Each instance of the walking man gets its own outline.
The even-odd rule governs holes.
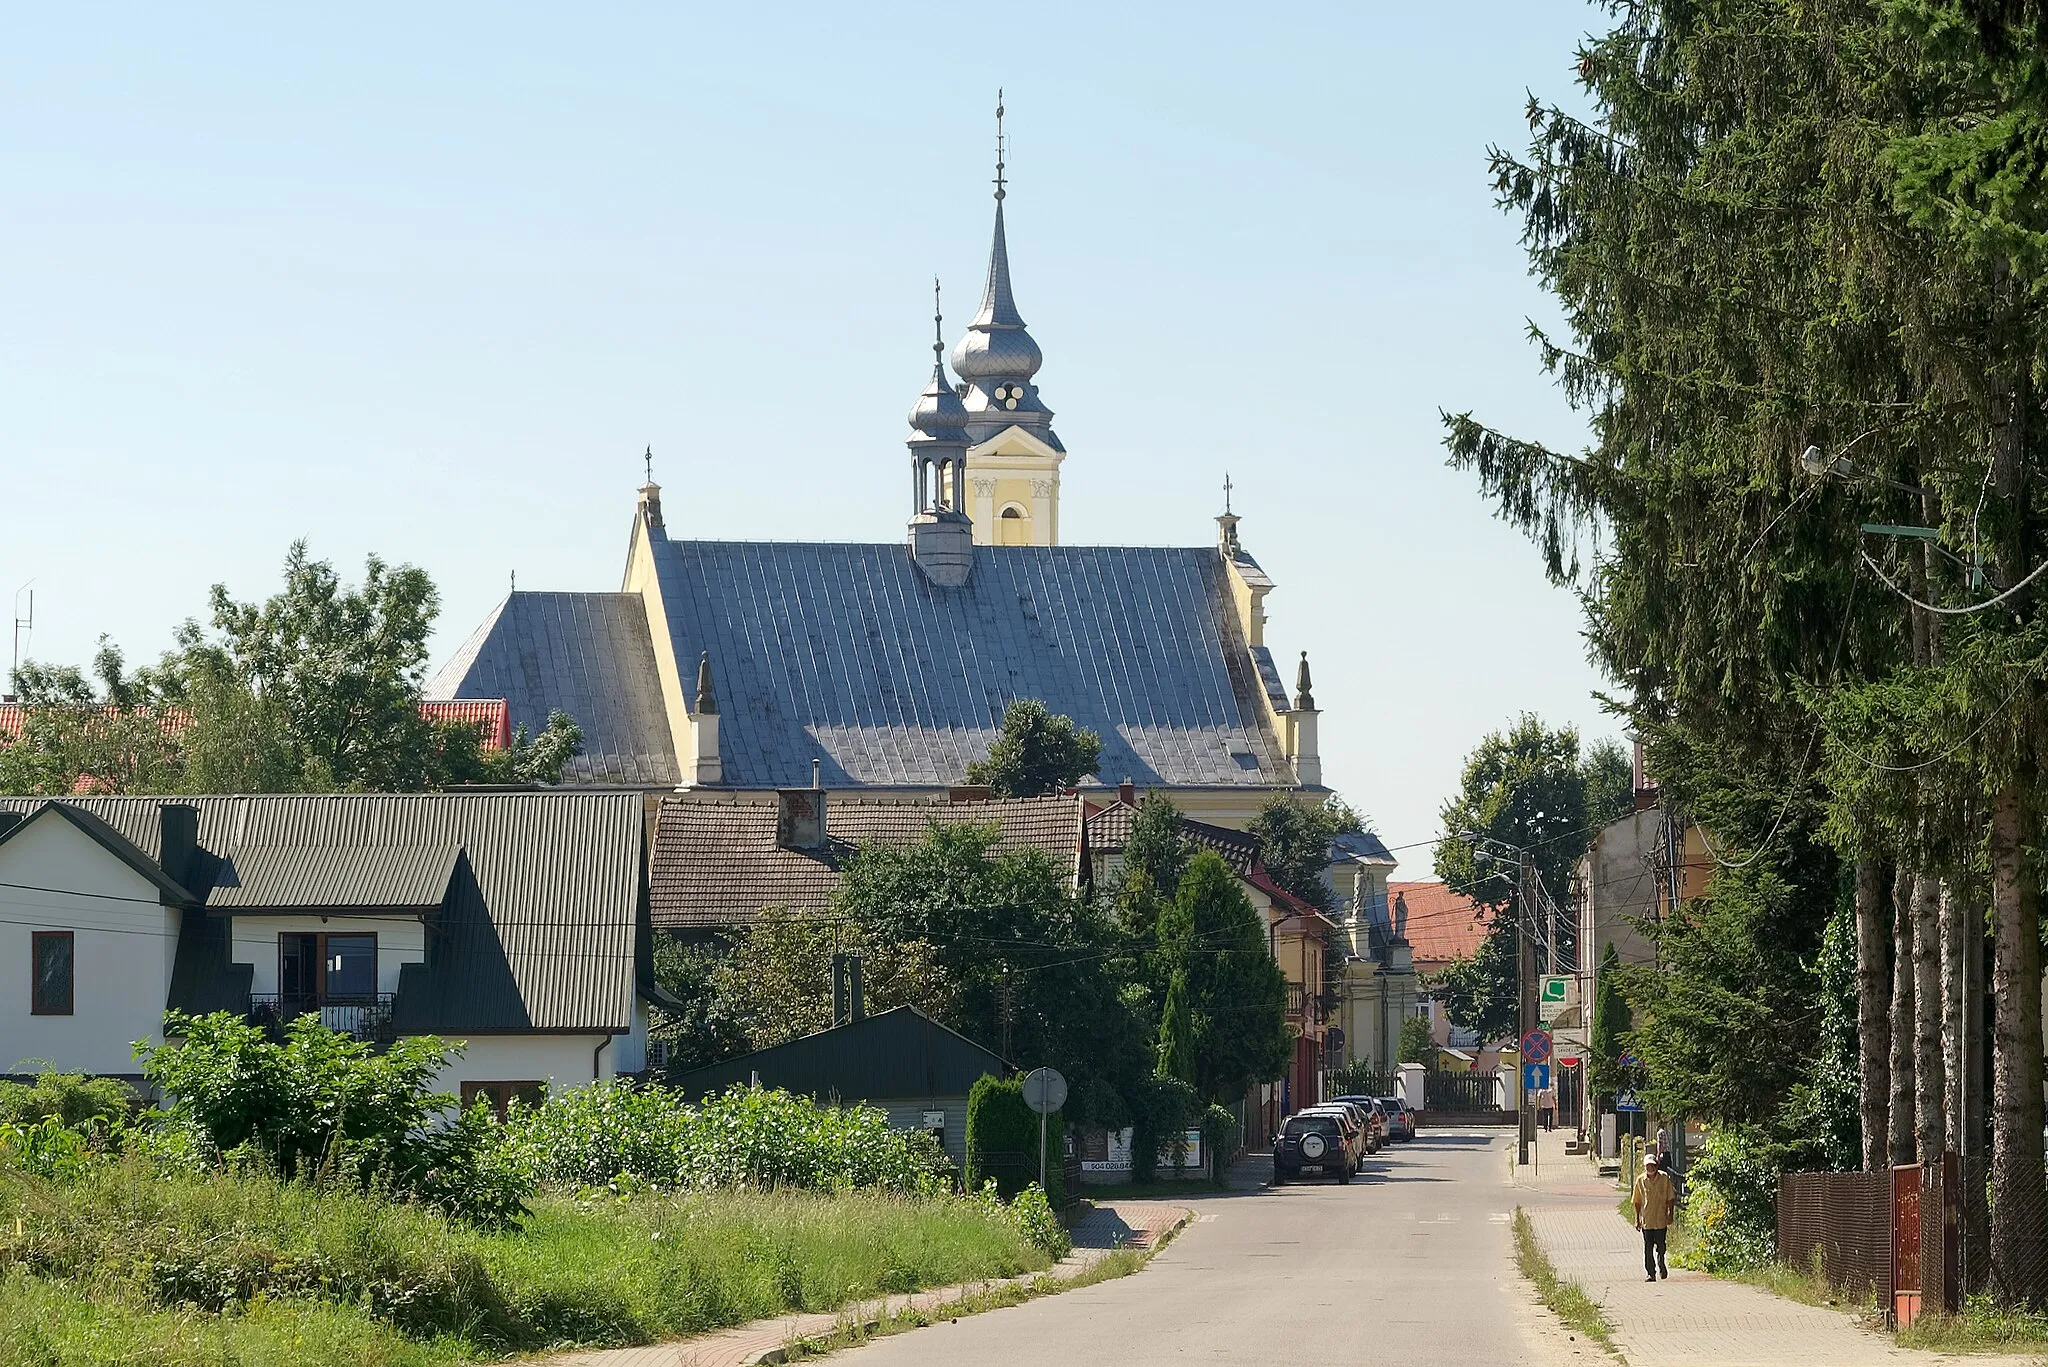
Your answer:
[[[1647,1280],[1655,1283],[1661,1275],[1668,1279],[1668,1268],[1665,1261],[1668,1232],[1675,1213],[1676,1193],[1672,1180],[1662,1169],[1658,1155],[1653,1153],[1645,1156],[1643,1173],[1635,1182],[1632,1197],[1636,1227],[1642,1232]]]

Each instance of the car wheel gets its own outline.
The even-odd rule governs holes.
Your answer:
[[[1353,1169],[1348,1166],[1339,1169],[1336,1180],[1341,1185],[1346,1185],[1350,1184],[1353,1178]]]
[[[1276,1166],[1272,1180],[1272,1184],[1277,1186],[1285,1183],[1288,1179],[1288,1173],[1283,1169]]]

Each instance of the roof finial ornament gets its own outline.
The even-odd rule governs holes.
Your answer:
[[[941,287],[939,278],[935,274],[933,283],[934,293],[934,307],[935,339],[933,348],[935,356],[935,364],[942,364],[945,347],[943,339],[943,320],[940,302]]]
[[[644,456],[645,468],[645,483],[652,485],[651,461],[652,463],[651,448],[651,444],[649,444],[646,449]]]
[[[1223,485],[1226,504],[1225,512],[1227,516],[1233,513],[1231,497],[1234,486],[1227,470]]]
[[[1311,675],[1306,651],[1302,650],[1298,668],[1296,686],[1297,695],[1296,711],[1316,711],[1311,689]]]
[[[1003,127],[1004,112],[1003,91],[999,88],[996,113],[997,129],[997,157],[994,198],[1000,203],[1006,198],[1005,181],[1005,141]]]
[[[708,651],[700,653],[700,658],[697,683],[696,713],[700,715],[716,715],[718,710],[713,685]]]

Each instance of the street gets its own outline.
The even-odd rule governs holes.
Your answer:
[[[1415,1141],[1382,1150],[1349,1187],[1314,1180],[1273,1189],[1249,1185],[1241,1165],[1239,1190],[1194,1198],[1197,1219],[1139,1274],[1026,1304],[887,1338],[839,1356],[857,1367],[973,1362],[1018,1367],[1035,1365],[1299,1362],[1417,1366],[1523,1362],[1544,1349],[1530,1337],[1528,1295],[1511,1262],[1510,1219],[1517,1193],[1503,1181],[1510,1133],[1495,1130],[1423,1131]]]

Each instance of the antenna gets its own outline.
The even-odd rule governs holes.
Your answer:
[[[997,126],[997,159],[995,183],[995,198],[999,203],[1006,198],[1005,183],[1005,163],[1004,159],[1005,141],[1003,128],[1004,110],[1002,89],[999,88],[996,114]]]
[[[19,588],[14,598],[12,660],[6,684],[9,691],[13,688],[20,662],[22,641],[24,632],[32,634],[34,621],[32,578]],[[27,594],[27,615],[22,614],[22,595]]]

